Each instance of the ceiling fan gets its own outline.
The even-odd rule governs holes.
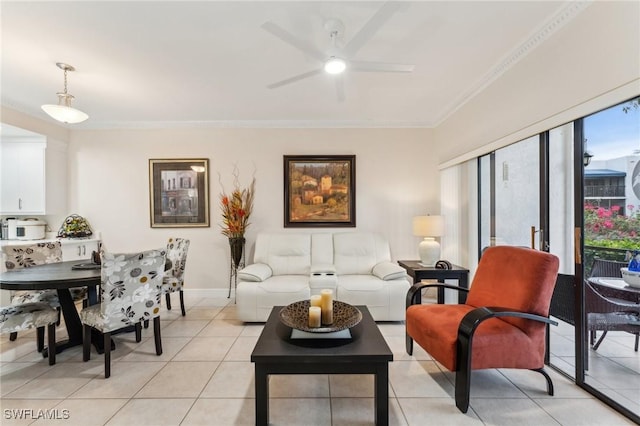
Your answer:
[[[273,22],[266,22],[261,27],[266,31],[292,46],[316,59],[324,65],[319,68],[284,79],[268,85],[271,90],[320,74],[324,71],[335,76],[335,81],[338,100],[344,101],[344,82],[341,74],[345,71],[372,72],[411,73],[416,65],[353,60],[356,54],[401,6],[399,2],[386,2],[370,19],[343,47],[338,46],[338,40],[344,33],[344,25],[339,19],[330,19],[325,22],[324,28],[328,31],[331,43],[329,50],[325,52],[288,32]]]

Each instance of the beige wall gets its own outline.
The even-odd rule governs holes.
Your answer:
[[[390,239],[393,258],[416,258],[419,239],[411,234],[411,216],[428,212],[438,213],[439,203],[438,159],[432,155],[432,131],[428,129],[161,129],[155,130],[118,130],[72,131],[69,147],[69,210],[87,217],[95,228],[100,230],[107,250],[130,251],[161,246],[169,236],[189,237],[191,245],[186,279],[190,288],[225,288],[228,284],[229,247],[226,238],[220,234],[218,198],[221,188],[217,178],[219,172],[227,190],[231,189],[233,165],[237,164],[241,174],[241,185],[247,186],[254,168],[257,182],[255,204],[247,239],[251,251],[257,231],[283,230],[283,155],[320,154],[356,154],[356,180],[357,230],[380,232]],[[149,195],[148,162],[149,158],[210,158],[210,194],[211,228],[151,229],[149,222]]]
[[[598,1],[593,3],[564,27],[530,53],[483,91],[437,127],[434,133],[438,154],[445,166],[457,162],[449,160],[470,158],[527,137],[640,94],[640,2],[606,2]]]

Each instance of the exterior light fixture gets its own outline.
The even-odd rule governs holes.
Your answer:
[[[41,107],[47,114],[56,120],[68,124],[73,124],[80,123],[88,119],[88,115],[80,110],[71,107],[71,102],[75,97],[67,92],[67,71],[76,71],[73,66],[63,63],[56,63],[57,66],[64,71],[64,92],[57,92],[58,100],[58,105],[46,104]]]

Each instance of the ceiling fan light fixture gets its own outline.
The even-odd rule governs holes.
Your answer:
[[[345,71],[346,67],[346,63],[343,59],[338,57],[332,56],[325,62],[324,69],[327,73],[332,74],[339,74]]]
[[[84,121],[88,119],[88,115],[82,111],[71,107],[71,101],[75,97],[67,92],[67,71],[76,71],[73,66],[63,63],[56,63],[57,66],[64,71],[64,92],[57,92],[58,100],[58,104],[47,104],[40,106],[44,111],[55,120],[68,124],[76,124]]]

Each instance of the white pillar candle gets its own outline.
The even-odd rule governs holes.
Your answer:
[[[311,306],[309,309],[309,327],[320,327],[321,325],[321,308],[317,306]]]
[[[321,297],[322,319],[322,324],[333,324],[333,290],[329,289],[322,289],[321,292]]]
[[[321,296],[319,295],[312,295],[310,298],[310,306],[315,307],[313,306],[320,307],[321,307]]]

